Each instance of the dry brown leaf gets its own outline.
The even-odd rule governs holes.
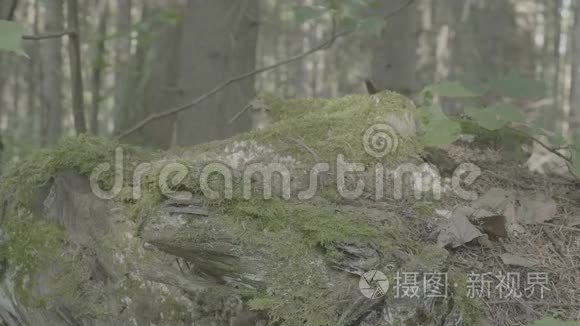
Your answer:
[[[505,253],[501,255],[500,256],[504,264],[514,266],[525,267],[530,268],[538,265],[541,263],[537,260],[532,258],[528,258],[514,255],[507,253]]]
[[[483,235],[473,224],[471,224],[466,213],[474,211],[471,208],[463,206],[455,209],[450,219],[446,221],[438,236],[438,245],[442,247],[449,247],[456,248]]]
[[[491,240],[498,238],[507,238],[508,234],[506,226],[506,217],[501,215],[496,215],[494,216],[490,216],[482,218],[479,221],[481,230],[485,233],[489,235]]]
[[[518,199],[520,204],[515,213],[520,224],[536,224],[545,222],[553,219],[557,212],[557,204],[553,199],[542,194],[533,194],[535,195],[521,196]]]
[[[501,214],[513,204],[515,200],[515,194],[512,192],[504,189],[498,188],[491,188],[485,193],[477,200],[472,203],[472,207],[491,211],[497,214]]]

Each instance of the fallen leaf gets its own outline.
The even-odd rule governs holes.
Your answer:
[[[478,243],[479,241],[480,246],[488,248],[493,248],[494,246],[492,242],[490,240],[487,235],[484,235],[478,238]]]
[[[490,239],[499,238],[507,238],[508,234],[506,226],[506,217],[501,215],[492,216],[484,217],[478,220],[480,227],[482,231],[490,236]]]
[[[511,205],[513,205],[515,198],[515,194],[512,192],[504,189],[498,188],[491,188],[485,193],[477,200],[472,203],[472,207],[477,208],[489,210],[496,213],[496,214],[500,214]]]
[[[557,203],[551,198],[541,194],[536,194],[529,196],[520,196],[518,200],[520,204],[516,211],[517,220],[522,224],[536,224],[545,222],[553,219],[557,212]]]
[[[505,253],[501,255],[500,256],[504,264],[512,266],[526,267],[529,268],[539,265],[541,263],[537,260],[532,258],[528,258],[514,255],[507,253]]]
[[[465,213],[473,210],[471,208],[462,206],[455,209],[450,219],[445,223],[438,236],[438,245],[441,247],[449,247],[456,248],[483,235],[474,225],[470,223],[468,217]]]

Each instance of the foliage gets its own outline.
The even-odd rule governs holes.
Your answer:
[[[45,221],[35,220],[30,212],[20,209],[15,212],[17,215],[9,218],[3,225],[3,229],[6,233],[8,240],[0,246],[0,258],[8,261],[16,265],[18,269],[15,276],[15,287],[16,293],[23,302],[27,304],[41,305],[44,304],[40,299],[33,296],[29,291],[37,284],[30,284],[35,279],[29,276],[34,273],[40,268],[52,262],[61,252],[65,237],[62,229],[54,224]]]
[[[0,50],[8,51],[13,52],[20,55],[27,56],[22,47],[22,29],[20,25],[14,22],[2,20],[0,20]]]
[[[431,146],[446,145],[458,139],[462,123],[474,123],[478,126],[487,130],[495,132],[507,128],[513,130],[513,134],[523,135],[532,140],[539,136],[546,136],[553,145],[561,147],[565,142],[562,138],[537,126],[529,126],[525,124],[525,118],[518,108],[504,98],[516,99],[545,96],[545,84],[539,81],[526,79],[511,74],[499,78],[493,79],[485,83],[473,82],[447,81],[427,86],[423,91],[422,95],[426,105],[420,109],[420,114],[426,126],[423,140],[426,145]],[[472,98],[480,99],[488,94],[503,98],[498,102],[481,107],[473,106],[464,107],[464,115],[458,119],[451,119],[445,116],[433,103],[434,96],[459,99]],[[572,149],[574,160],[570,160],[570,168],[576,175],[580,174],[580,144],[573,147],[567,146]]]
[[[366,34],[377,35],[382,31],[385,25],[385,21],[382,17],[365,15],[360,13],[368,12],[368,9],[377,5],[377,1],[371,0],[351,0],[345,1],[327,0],[318,5],[308,6],[298,6],[294,7],[294,18],[300,23],[321,19],[329,14],[335,22],[342,24],[343,29],[350,31]]]

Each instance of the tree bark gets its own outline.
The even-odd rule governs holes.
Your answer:
[[[99,116],[101,97],[102,76],[105,63],[105,41],[107,29],[107,24],[109,12],[108,7],[108,2],[105,1],[99,4],[99,16],[97,26],[96,40],[94,46],[94,57],[92,65],[92,81],[91,85],[92,89],[91,91],[92,95],[90,126],[90,133],[94,135],[99,135]]]
[[[131,86],[130,66],[131,54],[131,12],[132,4],[131,0],[121,0],[117,2],[118,8],[116,27],[116,37],[117,41],[115,51],[114,74],[114,92],[115,134],[123,131],[131,124],[129,102]]]
[[[571,89],[570,110],[571,124],[570,128],[573,132],[573,137],[576,142],[580,142],[580,3],[576,2],[574,6],[573,47],[572,82]]]
[[[371,70],[373,79],[379,90],[388,89],[407,95],[416,91],[415,72],[417,63],[418,31],[418,16],[416,4],[412,4],[397,14],[386,19],[386,24],[380,38],[375,44],[373,51],[373,57]],[[401,7],[407,0],[397,0],[395,1],[384,1],[379,10],[382,15],[386,15]]]
[[[77,134],[82,134],[86,132],[86,123],[84,107],[81,57],[79,32],[78,7],[78,0],[67,0],[68,28],[74,32],[69,35],[69,56],[71,75],[73,113],[75,129]]]
[[[184,19],[183,32],[183,40],[180,50],[180,62],[178,87],[183,93],[181,99],[184,103],[208,91],[216,85],[234,76],[254,69],[258,24],[258,0],[245,0],[233,2],[228,0],[218,0],[210,2],[198,0],[191,0],[188,4]],[[218,96],[209,99],[194,111],[183,112],[178,118],[178,132],[177,143],[183,146],[226,138],[250,128],[250,118],[245,115],[230,125],[226,122],[245,106],[255,95],[254,78],[249,78],[231,85]]]
[[[131,125],[155,112],[160,112],[177,104],[177,99],[179,95],[179,89],[177,85],[177,79],[179,63],[179,47],[181,39],[181,23],[162,21],[153,26],[152,31],[146,31],[139,40],[137,53],[133,61],[135,70],[140,72],[141,78],[137,79],[133,94],[134,101],[131,102],[132,113],[131,118]],[[158,148],[167,148],[171,146],[174,133],[175,115],[173,115],[153,122],[128,137],[126,141],[130,143]],[[152,19],[151,15],[157,15],[158,11],[171,9],[177,11],[184,7],[180,1],[165,2],[155,1],[150,1],[143,4],[144,8],[143,20]]]
[[[62,87],[63,79],[62,38],[45,39],[39,44],[41,48],[42,71],[43,75],[42,83],[43,105],[42,109],[44,113],[42,124],[42,129],[41,146],[54,145],[62,135],[62,123],[63,119],[62,115],[63,99]],[[44,30],[48,32],[55,32],[63,30],[64,26],[63,2],[60,0],[48,0],[44,2],[46,7],[46,20],[44,26]]]

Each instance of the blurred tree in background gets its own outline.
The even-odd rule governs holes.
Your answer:
[[[527,119],[570,139],[578,136],[580,119],[580,1],[515,0],[497,1],[475,0],[403,0],[389,1],[367,0],[242,0],[238,1],[170,0],[88,0],[79,2],[79,31],[82,76],[85,86],[82,95],[89,133],[109,137],[121,134],[147,117],[188,103],[230,78],[308,51],[329,39],[333,32],[354,31],[337,39],[332,46],[285,65],[236,81],[197,105],[152,121],[124,138],[125,142],[158,148],[189,145],[227,137],[250,128],[249,118],[244,116],[231,125],[226,122],[260,92],[290,97],[332,97],[364,91],[364,80],[371,77],[379,89],[391,89],[410,96],[417,95],[426,85],[445,80],[487,80],[512,73],[544,81],[548,86],[547,97],[524,101],[520,106]],[[0,52],[0,130],[5,146],[4,160],[16,160],[39,148],[55,144],[60,138],[74,134],[72,80],[67,36],[36,40],[25,38],[24,49],[28,57]],[[5,0],[0,3],[0,19],[18,22],[25,35],[39,35],[67,30],[67,6],[58,0]],[[456,100],[442,100],[444,111],[457,113],[461,107]]]

